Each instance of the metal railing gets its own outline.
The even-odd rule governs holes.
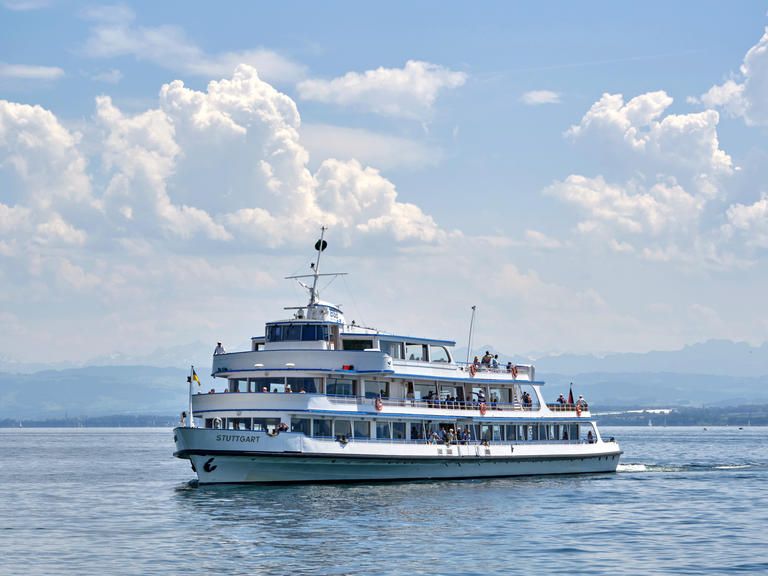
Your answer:
[[[572,404],[548,403],[547,406],[551,411],[558,412],[577,412],[577,404]],[[583,413],[589,411],[588,406],[580,408]]]
[[[383,406],[398,407],[409,407],[446,410],[465,410],[480,411],[483,403],[486,411],[539,411],[539,404],[524,405],[518,402],[511,403],[471,400],[447,400],[435,398],[431,399],[387,398],[379,398]],[[334,404],[361,405],[375,406],[377,398],[349,396],[326,395],[329,401]]]

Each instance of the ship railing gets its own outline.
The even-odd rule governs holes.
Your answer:
[[[533,366],[529,365],[521,365],[509,363],[509,364],[494,366],[488,364],[469,362],[455,362],[463,371],[469,371],[470,367],[474,365],[477,374],[500,374],[512,376],[515,380],[520,376],[526,376],[533,381]]]
[[[577,409],[576,404],[571,404],[567,403],[563,404],[557,403],[548,403],[547,406],[551,411],[558,412],[575,412]],[[589,410],[588,407],[583,409],[585,412]]]
[[[486,411],[538,411],[538,405],[524,405],[518,402],[511,403],[490,401],[464,400],[422,399],[398,398],[380,398],[382,406],[399,407],[409,407],[446,410],[464,410],[481,411],[481,404],[485,405]],[[368,404],[374,406],[377,400],[376,398],[352,396],[326,395],[331,403],[354,405]]]
[[[441,440],[415,439],[374,438],[364,437],[352,437],[344,436],[342,440],[346,443],[396,444],[418,445],[451,446],[506,446],[554,444],[561,445],[572,445],[589,444],[588,440],[585,438],[571,440],[567,439],[559,440],[527,440],[523,439],[513,440],[480,440],[474,439],[463,441],[452,441],[448,443]],[[340,441],[341,436],[311,436],[312,439]],[[613,437],[603,442],[616,442]]]

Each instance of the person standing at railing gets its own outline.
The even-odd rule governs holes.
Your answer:
[[[490,367],[494,369],[498,369],[499,365],[498,358],[498,354],[497,354],[495,355],[494,355],[490,362]]]
[[[485,353],[485,354],[481,360],[481,364],[485,367],[490,367],[493,357],[487,349]]]
[[[557,404],[561,406],[562,407],[566,404],[566,400],[563,394],[561,393],[557,399]]]
[[[224,347],[223,347],[221,342],[218,342],[214,352],[214,355],[226,354]]]

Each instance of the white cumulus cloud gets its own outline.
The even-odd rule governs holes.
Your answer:
[[[749,125],[768,126],[768,26],[763,35],[757,43],[749,49],[743,60],[738,73],[732,78],[719,85],[715,85],[697,99],[691,99],[710,107],[720,107],[733,116],[740,117]]]
[[[634,254],[646,259],[669,261],[678,258],[724,261],[713,248],[717,229],[703,223],[706,219],[717,218],[715,201],[727,197],[727,184],[736,171],[730,156],[720,148],[717,128],[719,121],[718,113],[712,110],[686,114],[666,114],[674,100],[662,90],[639,95],[627,101],[620,94],[605,94],[594,103],[578,124],[570,127],[565,134],[573,143],[603,157],[606,173],[593,176],[573,174],[547,187],[544,192],[576,208],[582,216],[575,229],[580,235],[600,237],[609,249],[619,254]]]
[[[302,99],[353,107],[385,116],[419,119],[428,117],[439,94],[443,90],[456,88],[466,83],[467,75],[463,72],[453,71],[442,66],[422,61],[408,60],[403,68],[387,68],[381,67],[361,73],[349,72],[343,76],[330,80],[308,79],[298,83],[297,88]]]

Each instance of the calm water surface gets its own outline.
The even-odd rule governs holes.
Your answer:
[[[768,573],[768,429],[764,428],[606,428],[604,434],[617,436],[625,452],[618,474],[588,476],[377,484],[273,487],[194,487],[189,463],[172,458],[173,445],[170,429],[0,429],[0,574],[68,574],[686,574]]]

